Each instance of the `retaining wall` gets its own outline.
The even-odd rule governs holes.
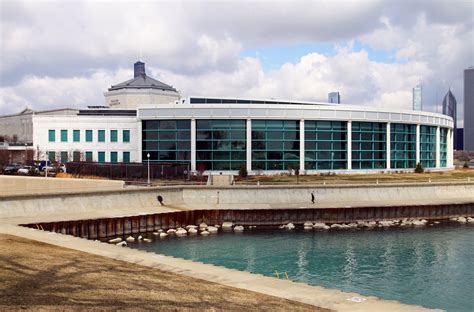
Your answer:
[[[0,195],[4,196],[22,194],[40,194],[57,193],[80,192],[99,190],[107,190],[122,189],[124,186],[124,181],[114,180],[79,179],[61,178],[30,177],[26,176],[14,176],[0,175]]]

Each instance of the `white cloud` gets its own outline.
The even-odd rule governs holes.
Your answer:
[[[131,65],[139,51],[153,75],[188,94],[204,94],[267,97],[308,100],[326,100],[327,92],[340,90],[344,102],[388,107],[411,108],[411,88],[422,78],[424,86],[426,105],[432,111],[450,85],[462,104],[462,69],[474,64],[472,2],[468,0],[438,1],[417,0],[407,3],[394,0],[381,1],[300,1],[252,2],[248,1],[120,2],[1,2],[0,113],[17,111],[25,105],[39,109],[53,107],[95,105],[103,103],[102,93],[109,86],[131,78]],[[304,54],[298,62],[284,64],[276,69],[265,71],[257,59],[240,57],[241,50],[319,42],[330,43],[337,47],[335,56],[312,53]],[[361,42],[375,50],[393,53],[397,63],[390,64],[374,61],[366,51],[355,52],[352,44],[355,40]]]

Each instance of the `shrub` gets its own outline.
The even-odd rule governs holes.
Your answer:
[[[239,176],[242,178],[246,178],[248,176],[248,172],[246,166],[247,165],[241,165],[239,171]]]
[[[421,163],[419,162],[416,167],[415,169],[415,173],[423,173],[424,171],[424,169]]]
[[[467,161],[465,162],[464,163],[463,168],[465,169],[469,169],[469,162]]]

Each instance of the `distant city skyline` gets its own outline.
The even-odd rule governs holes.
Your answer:
[[[464,73],[464,129],[463,135],[464,137],[464,149],[467,150],[474,151],[474,67],[465,68]]]
[[[139,58],[146,62],[150,75],[175,87],[184,95],[212,94],[216,96],[231,96],[319,101],[326,101],[328,92],[336,90],[343,94],[345,104],[401,109],[412,109],[412,89],[423,76],[423,110],[437,111],[445,91],[450,85],[455,95],[463,94],[463,69],[473,65],[473,29],[472,2],[463,0],[416,1],[402,2],[393,0],[379,1],[280,1],[273,3],[261,1],[251,2],[187,1],[165,2],[36,2],[7,0],[1,2],[0,19],[2,42],[0,53],[0,114],[15,113],[27,107],[37,110],[64,107],[82,107],[102,104],[102,95],[111,85],[123,81],[132,74],[129,64]],[[458,95],[458,103],[463,107],[463,99]],[[457,114],[461,121],[463,112],[461,108]]]
[[[328,102],[331,103],[340,104],[341,102],[341,97],[339,92],[332,92],[328,93]]]

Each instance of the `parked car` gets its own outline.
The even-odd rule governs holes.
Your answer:
[[[37,168],[33,166],[24,166],[19,169],[18,168],[17,174],[22,175],[37,175],[39,172],[38,168]]]
[[[2,173],[5,174],[17,174],[17,172],[20,168],[21,166],[17,164],[7,164],[9,165],[5,165],[2,169]]]
[[[41,170],[41,175],[47,176],[50,177],[55,177],[57,173],[57,171],[56,167],[48,166],[44,166],[42,172]]]

